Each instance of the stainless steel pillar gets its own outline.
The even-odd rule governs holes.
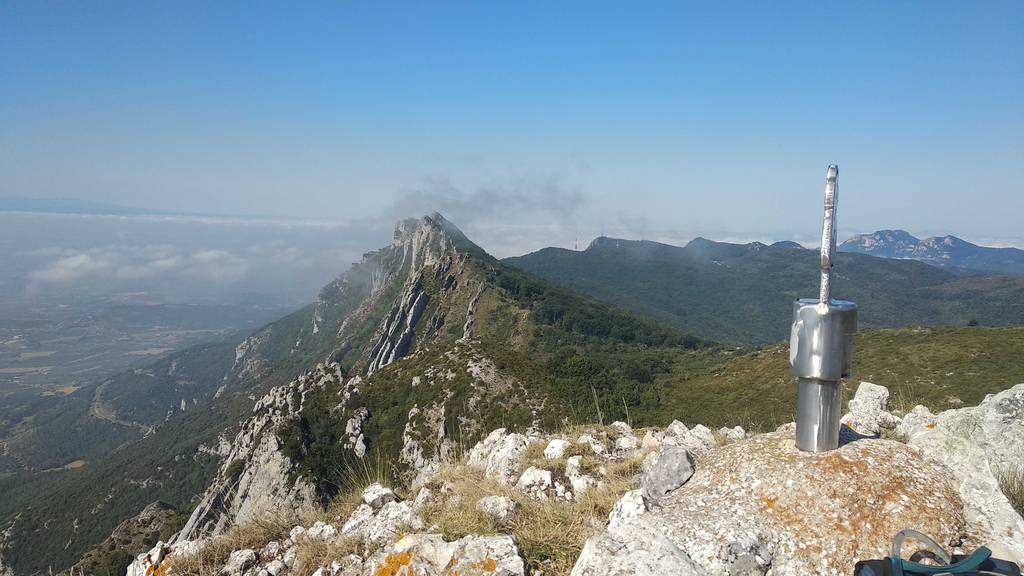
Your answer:
[[[841,412],[842,378],[849,376],[852,357],[853,336],[857,326],[857,307],[853,302],[831,299],[831,275],[836,243],[836,208],[838,193],[838,166],[829,165],[826,177],[825,204],[821,251],[821,279],[819,299],[798,299],[794,304],[790,346],[790,358],[791,372],[799,378],[796,424],[796,445],[800,450],[817,452],[838,448]]]

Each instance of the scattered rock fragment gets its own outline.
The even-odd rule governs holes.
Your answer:
[[[505,428],[501,428],[492,432],[482,441],[476,444],[470,452],[468,464],[473,467],[483,470],[486,476],[506,484],[513,484],[517,478],[517,472],[524,456],[528,443],[527,439],[524,435],[516,433],[508,434]]]
[[[552,474],[550,471],[537,468],[531,466],[521,475],[516,485],[517,489],[527,494],[540,499],[547,499],[547,490],[552,487]]]
[[[373,509],[378,510],[386,504],[397,500],[395,493],[389,488],[385,487],[379,483],[374,483],[364,489],[362,496],[362,501]]]
[[[663,450],[650,453],[644,460],[641,478],[641,485],[644,497],[657,503],[667,494],[685,484],[694,475],[694,461],[692,456],[685,448],[678,446],[666,446]]]
[[[556,438],[551,440],[545,448],[544,453],[545,458],[552,459],[561,459],[570,445],[568,441]]]
[[[515,512],[518,504],[513,500],[505,496],[494,495],[482,498],[477,502],[476,509],[481,512],[491,516],[500,523],[504,523],[511,519]]]

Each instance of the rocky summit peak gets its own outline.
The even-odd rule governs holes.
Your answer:
[[[410,218],[398,221],[395,225],[394,238],[394,243],[405,243],[411,241],[420,235],[429,234],[437,234],[449,237],[454,241],[468,241],[468,239],[457,226],[448,220],[447,220],[439,211],[417,218]]]
[[[1017,249],[980,246],[952,235],[939,236],[920,239],[902,230],[880,230],[873,233],[854,236],[841,244],[840,251],[863,253],[885,258],[912,259],[943,267],[970,269],[979,271],[1018,275],[1024,274],[1024,251]]]
[[[407,257],[411,255],[413,264],[417,266],[434,263],[450,251],[484,252],[464,235],[461,230],[437,211],[422,217],[402,220],[396,223],[393,239],[393,246],[405,249]]]
[[[593,250],[605,248],[620,248],[623,242],[622,240],[604,236],[599,236],[594,238],[587,247],[587,250]]]

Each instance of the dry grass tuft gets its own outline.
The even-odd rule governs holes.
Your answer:
[[[529,444],[524,452],[522,461],[524,465],[520,466],[523,470],[536,463],[545,461],[544,451],[547,445],[545,442],[535,442]]]
[[[266,516],[258,520],[230,528],[226,534],[215,539],[204,547],[196,554],[172,557],[170,570],[175,574],[183,576],[213,576],[218,574],[232,552],[241,549],[260,549],[270,541],[284,539],[295,522],[295,518]]]
[[[636,478],[642,463],[641,457],[620,461],[605,461],[592,456],[585,456],[581,467],[585,470],[604,469],[607,475],[602,477],[603,486],[589,491],[573,501],[544,501],[533,499],[509,487],[484,477],[480,471],[464,466],[455,466],[442,471],[439,482],[452,482],[461,499],[456,502],[437,501],[422,512],[427,525],[436,524],[447,539],[451,540],[474,534],[510,533],[516,540],[522,555],[533,571],[543,570],[544,574],[554,576],[569,574],[587,538],[602,529],[612,508],[624,492],[636,487]],[[518,503],[516,515],[507,524],[501,525],[492,516],[476,511],[476,504],[481,498],[494,495],[506,496]],[[564,469],[564,460],[543,460],[535,462],[549,470]]]
[[[561,459],[546,459],[543,454],[546,443],[533,443],[527,448],[522,469],[534,466],[551,471],[555,479],[567,484],[565,476],[566,460],[573,456],[581,456],[580,470],[602,481],[601,487],[592,489],[573,501],[543,501],[534,499],[498,482],[485,478],[482,472],[459,462],[445,465],[430,486],[438,494],[443,483],[452,482],[457,499],[438,498],[421,511],[425,524],[434,527],[450,541],[474,534],[509,534],[516,539],[520,552],[532,571],[542,571],[547,576],[569,575],[587,538],[604,528],[609,513],[622,494],[636,486],[644,455],[622,460],[610,460],[594,455],[589,445],[571,443]],[[320,520],[338,526],[360,505],[363,486],[384,479],[385,465],[369,463],[360,482],[354,482],[325,508],[313,506],[292,517],[266,519],[233,528],[194,555],[173,559],[172,570],[183,576],[216,576],[232,551],[245,548],[260,549],[272,540],[283,540],[294,525],[309,526]],[[296,563],[292,573],[296,576],[309,576],[318,568],[352,554],[366,555],[371,552],[357,539],[343,537],[329,542],[303,538],[297,545]],[[504,524],[475,509],[480,498],[493,495],[507,496],[519,504],[516,514]],[[603,435],[615,429],[595,430],[591,426],[587,431],[604,441]]]
[[[316,539],[300,539],[296,546],[296,558],[294,569],[288,573],[294,576],[309,576],[321,567],[330,565],[332,561],[340,560],[351,554],[359,554],[363,552],[361,543],[358,538],[342,537],[331,541],[327,541]]]
[[[361,497],[363,489],[361,486],[359,489],[346,491],[338,495],[325,507],[314,505],[308,506],[299,512],[296,524],[308,527],[319,521],[336,525],[340,528],[340,524],[345,522],[362,502]]]
[[[1015,468],[1002,470],[997,476],[1000,488],[1018,514],[1024,517],[1024,467],[1017,467]]]

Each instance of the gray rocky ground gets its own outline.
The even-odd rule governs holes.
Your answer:
[[[622,462],[641,461],[631,485],[619,498],[608,517],[592,528],[572,571],[573,576],[657,575],[666,574],[758,575],[849,574],[856,560],[886,555],[892,536],[903,528],[917,528],[950,549],[968,551],[982,544],[1017,562],[1024,562],[1024,522],[998,488],[997,473],[1021,463],[1024,445],[1024,384],[989,397],[978,406],[932,414],[920,406],[901,418],[887,411],[888,391],[865,382],[850,403],[845,444],[834,452],[808,454],[795,450],[791,424],[772,433],[749,436],[740,429],[709,430],[676,422],[664,429],[635,431],[624,422],[558,434],[496,430],[473,447],[462,463],[494,486],[494,493],[467,502],[452,483],[420,478],[421,489],[406,500],[381,484],[367,487],[355,509],[345,517],[292,527],[287,536],[256,547],[234,550],[216,570],[227,576],[287,576],[314,571],[312,566],[299,566],[298,559],[311,545],[334,546],[339,552],[316,567],[316,576],[507,575],[544,574],[544,567],[529,564],[514,531],[521,501],[561,506],[609,486],[608,469]],[[188,529],[171,544],[161,544],[138,557],[126,576],[143,576],[156,565],[174,572],[175,560],[202,553],[218,535],[188,539]],[[462,505],[494,519],[494,532],[446,536],[437,530],[431,510]],[[288,490],[254,495],[251,481],[248,498],[289,500]]]

